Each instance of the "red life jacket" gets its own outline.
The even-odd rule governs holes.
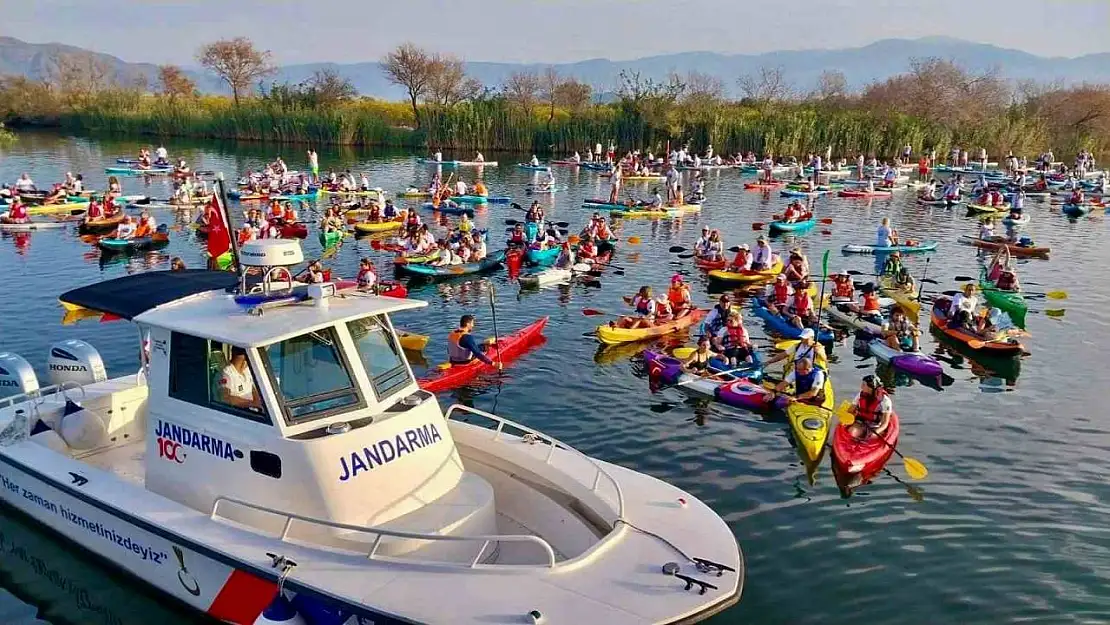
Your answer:
[[[807,293],[803,292],[801,293],[796,293],[793,299],[794,313],[800,316],[808,314],[810,311],[810,299]]]
[[[854,288],[850,280],[848,281],[833,281],[833,296],[836,297],[854,298]]]
[[[879,313],[881,309],[878,295],[874,293],[865,293],[863,296],[863,309],[865,313]]]
[[[746,329],[742,324],[738,326],[734,326],[726,324],[725,328],[727,332],[728,345],[735,347],[747,345],[750,341]]]
[[[887,396],[885,389],[879,388],[869,397],[860,397],[860,401],[856,404],[856,417],[863,421],[873,425],[879,423],[881,411],[880,410],[883,399]]]
[[[785,282],[776,282],[774,286],[774,300],[776,304],[781,305],[785,304],[788,300],[789,296],[789,285]]]
[[[509,239],[510,243],[523,245],[526,241],[526,237],[524,232],[519,232],[514,230],[511,234]]]

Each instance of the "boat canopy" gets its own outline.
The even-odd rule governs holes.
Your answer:
[[[195,269],[179,271],[154,271],[125,276],[74,289],[63,294],[59,298],[62,302],[129,320],[152,309],[184,298],[213,290],[234,288],[238,283],[238,276],[232,272]]]

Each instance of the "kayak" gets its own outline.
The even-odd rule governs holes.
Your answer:
[[[401,198],[420,198],[431,197],[431,192],[414,188],[409,188],[404,191],[398,192],[396,195]],[[322,193],[331,193],[327,191],[322,191]]]
[[[744,183],[743,188],[746,190],[770,190],[777,189],[786,185],[786,181],[777,181],[770,183]]]
[[[723,258],[719,260],[712,260],[696,257],[694,263],[697,268],[707,271],[720,270],[725,269],[729,262]]]
[[[1025,214],[1017,219],[1014,219],[1008,216],[1001,220],[1003,225],[1013,227],[1017,227],[1026,225],[1030,222],[1031,218],[1030,214]]]
[[[39,230],[65,228],[71,221],[29,221],[22,223],[6,223],[9,212],[0,213],[0,231],[13,232],[23,232]]]
[[[956,206],[962,204],[963,202],[959,200],[940,199],[934,200],[928,200],[921,198],[917,198],[917,204],[925,206]]]
[[[569,283],[577,274],[584,273],[589,271],[594,267],[589,263],[582,262],[574,265],[570,269],[554,268],[549,268],[541,271],[526,275],[519,276],[518,281],[522,288],[536,288],[548,285]]]
[[[967,235],[959,237],[961,242],[985,249],[995,250],[1005,247],[1013,256],[1026,257],[1040,256],[1046,257],[1050,254],[1051,248],[1047,247],[1028,246],[1022,246],[1015,243],[1011,243],[1004,241],[993,241],[981,239]]]
[[[624,181],[640,182],[647,181],[665,181],[667,178],[663,175],[654,175],[638,176],[622,175],[621,180]]]
[[[879,254],[897,252],[905,254],[912,253],[922,253],[935,251],[940,244],[935,241],[928,241],[915,246],[898,245],[892,246],[883,246],[865,245],[847,244],[842,247],[842,252],[846,254]]]
[[[486,258],[478,262],[462,264],[441,266],[435,266],[427,264],[420,264],[408,263],[398,266],[399,271],[419,277],[432,278],[449,278],[459,276],[476,274],[496,269],[504,265],[505,255],[504,249],[489,254]]]
[[[392,221],[370,222],[363,222],[355,223],[353,227],[357,233],[365,234],[392,230],[400,228],[405,224],[400,220],[390,220]]]
[[[464,166],[473,166],[477,167],[490,166],[498,166],[498,161],[460,161],[456,160],[450,161],[437,161],[430,159],[420,158],[417,163],[439,166],[459,167]]]
[[[1024,297],[1020,291],[1008,291],[998,289],[993,282],[988,279],[985,266],[980,273],[979,284],[986,302],[1007,314],[1015,325],[1020,328],[1025,328],[1025,320],[1028,310]]]
[[[884,322],[869,315],[865,316],[855,312],[848,308],[848,304],[844,303],[834,303],[826,309],[830,318],[840,323],[872,335],[880,335],[883,331]]]
[[[399,330],[397,332],[399,343],[403,350],[413,352],[418,352],[423,350],[429,341],[429,337],[425,335],[414,334]]]
[[[342,231],[335,230],[327,232],[321,230],[319,233],[319,240],[322,246],[326,249],[333,247],[341,241],[344,235]]]
[[[662,352],[646,349],[642,354],[649,371],[652,371],[652,365],[656,364],[656,374],[663,383],[678,385],[684,390],[710,398],[717,399],[734,406],[750,409],[769,407],[769,401],[753,402],[744,397],[734,402],[735,398],[728,396],[724,398],[719,397],[718,389],[733,382],[757,383],[763,379],[762,365],[757,352],[752,351],[752,361],[740,367],[730,367],[725,360],[718,357],[711,358],[709,362],[709,370],[714,376],[708,377],[695,376],[683,370],[681,360]],[[761,385],[751,388],[735,388],[736,395],[746,395],[757,390],[762,398],[767,398]]]
[[[507,366],[528,352],[532,348],[542,344],[542,334],[549,318],[545,316],[533,323],[511,334],[501,337],[493,344],[486,347],[486,354],[493,360]],[[448,391],[464,385],[482,375],[499,373],[496,368],[474,358],[469,364],[451,365],[447,368],[432,371],[425,377],[418,380],[418,384],[423,390],[434,393]]]
[[[878,190],[874,191],[852,190],[842,190],[838,192],[838,197],[849,198],[887,198],[892,196],[892,192]]]
[[[1010,211],[1010,205],[1008,204],[999,207],[995,207],[974,203],[967,203],[968,211],[983,214],[998,214]]]
[[[780,197],[801,197],[816,198],[829,192],[827,190],[807,191],[788,189],[784,189],[780,191]]]
[[[614,218],[632,218],[636,217],[659,218],[669,218],[682,216],[684,212],[681,208],[666,208],[665,210],[635,209],[610,210],[610,216]]]
[[[776,256],[773,266],[767,269],[761,270],[732,271],[724,270],[716,270],[708,272],[708,276],[712,279],[724,282],[747,283],[754,283],[765,282],[771,280],[783,270],[783,264],[782,259]]]
[[[918,301],[916,292],[908,292],[896,286],[893,280],[890,276],[882,276],[879,281],[880,291],[885,295],[890,298],[905,311],[909,318],[916,320],[920,313],[920,302]]]
[[[121,214],[111,217],[82,222],[78,228],[79,234],[103,234],[115,230],[123,220],[124,216],[121,212]]]
[[[171,175],[174,171],[172,167],[142,169],[130,167],[109,167],[104,169],[106,174],[125,175],[135,176],[144,175]]]
[[[553,264],[558,258],[562,250],[558,247],[554,247],[543,250],[534,249],[530,247],[524,252],[524,260],[529,264],[535,266],[543,266]]]
[[[347,190],[320,188],[316,193],[322,195],[334,195],[344,197],[369,197],[377,199],[381,199],[384,195],[384,191],[380,188],[376,188],[367,190]],[[417,189],[411,188],[406,191],[398,194],[399,197],[409,197],[408,192],[424,193],[430,198],[430,193],[423,192]]]
[[[792,403],[788,404],[785,411],[796,441],[809,461],[816,461],[821,457],[828,435],[830,416],[835,401],[831,379],[826,372],[824,390],[825,399],[820,407],[802,403]]]
[[[399,255],[394,258],[394,263],[397,265],[414,264],[421,264],[429,262],[438,258],[439,254],[439,250],[436,250],[428,254],[422,255],[413,255],[407,256],[403,255]]]
[[[517,167],[521,169],[536,171],[547,171],[550,167],[547,165],[534,165],[527,163],[518,163]]]
[[[853,488],[868,482],[880,472],[893,454],[900,434],[900,419],[896,413],[892,411],[887,428],[880,437],[871,432],[861,440],[852,436],[847,427],[838,422],[834,429],[831,446],[834,472],[851,483]]]
[[[803,329],[799,328],[769,309],[766,305],[765,298],[757,297],[752,300],[751,308],[754,314],[762,320],[776,334],[788,339],[798,339]],[[821,329],[816,338],[821,343],[832,343],[835,338],[832,332],[828,329]]]
[[[88,202],[68,202],[64,203],[28,207],[27,211],[29,216],[55,214],[83,212],[88,208]]]
[[[769,228],[772,233],[779,232],[795,232],[807,230],[813,227],[817,224],[817,220],[812,217],[804,221],[793,222],[773,221],[769,223]]]
[[[968,342],[975,340],[982,341],[983,345],[977,351],[986,355],[1020,354],[1024,350],[1024,346],[1013,337],[1007,336],[1001,338],[987,339],[975,333],[970,332],[962,328],[949,327],[946,315],[951,299],[947,296],[939,296],[935,302],[931,314],[931,325],[947,337],[972,349]]]
[[[1088,214],[1092,208],[1090,204],[1064,204],[1061,209],[1065,215],[1076,217],[1082,216]]]
[[[303,239],[307,237],[308,229],[306,224],[299,222],[284,223],[284,222],[279,225],[281,236],[281,238],[290,239],[296,238],[299,239]]]
[[[683,330],[691,326],[704,317],[707,311],[703,309],[694,309],[681,318],[650,327],[633,329],[620,328],[607,324],[603,324],[596,329],[597,338],[602,344],[613,345],[639,341],[663,336]]]
[[[925,377],[933,377],[941,375],[943,371],[941,364],[934,358],[925,354],[919,350],[914,352],[909,352],[890,347],[884,340],[877,338],[868,343],[868,348],[871,354],[879,361],[890,365],[911,375]]]
[[[104,253],[121,254],[127,254],[154,249],[169,242],[168,235],[164,232],[158,232],[151,236],[139,237],[129,239],[103,238],[97,241],[97,245]]]
[[[441,204],[438,208],[430,202],[427,202],[421,205],[423,209],[446,214],[457,215],[465,214],[473,218],[475,212],[473,206],[459,205],[454,206],[447,204]]]

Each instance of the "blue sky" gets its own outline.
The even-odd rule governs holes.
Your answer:
[[[601,57],[619,60],[666,53],[708,50],[726,53],[756,53],[787,49],[858,47],[880,39],[942,35],[1025,50],[1043,56],[1071,56],[1110,51],[1110,0],[787,0],[783,2],[716,0],[316,0],[310,2],[287,0],[15,0],[6,3],[0,33],[36,42],[54,41],[109,53],[128,61],[191,64],[198,45],[217,38],[246,35],[271,52],[280,64],[326,61],[345,63],[378,60],[389,48],[406,41],[473,60],[521,62],[562,62]]]

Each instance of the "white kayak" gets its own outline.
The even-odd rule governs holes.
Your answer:
[[[522,287],[539,287],[558,284],[565,284],[570,282],[576,274],[584,273],[590,271],[593,267],[588,263],[577,263],[571,269],[551,268],[537,272],[519,276],[518,281]]]
[[[30,221],[23,223],[4,223],[8,216],[9,212],[0,213],[0,231],[15,232],[23,232],[39,230],[65,228],[70,222],[65,221]]]
[[[872,322],[870,317],[864,317],[848,309],[846,304],[833,304],[826,309],[830,318],[853,328],[877,335],[882,333],[882,325]]]

